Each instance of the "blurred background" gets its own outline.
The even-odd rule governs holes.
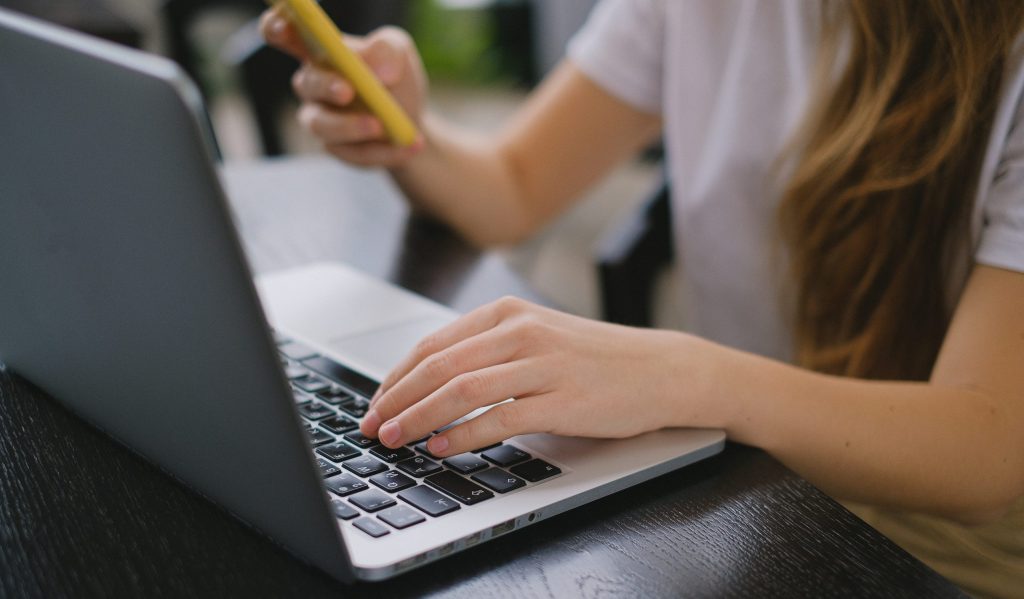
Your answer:
[[[225,161],[251,161],[322,153],[320,143],[297,125],[289,80],[298,63],[263,44],[256,23],[265,6],[263,0],[0,0],[3,6],[176,60],[195,79],[204,95]],[[431,79],[430,109],[456,123],[486,131],[499,127],[529,92],[563,56],[567,42],[586,19],[597,0],[322,0],[322,5],[344,31],[361,35],[388,23],[407,29],[416,41]],[[619,168],[572,211],[532,241],[503,252],[509,262],[548,298],[568,311],[594,317],[601,315],[594,256],[658,186],[660,174],[655,153]],[[665,312],[654,319],[669,327],[679,316]],[[665,277],[669,287],[680,277]],[[663,289],[658,295],[673,294],[672,289]]]

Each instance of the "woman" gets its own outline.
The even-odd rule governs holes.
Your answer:
[[[687,332],[642,330],[595,322],[509,299],[480,308],[424,340],[385,380],[361,429],[391,447],[412,441],[479,407],[517,398],[432,438],[428,449],[444,457],[529,432],[616,438],[671,426],[722,427],[732,440],[761,447],[834,497],[874,506],[861,512],[877,527],[967,590],[978,595],[1019,595],[1024,587],[1024,287],[1024,50],[1016,43],[1024,21],[1024,3],[962,0],[851,0],[847,2],[606,0],[570,45],[569,55],[498,135],[485,137],[458,130],[424,111],[426,80],[413,44],[403,32],[387,28],[354,43],[421,126],[424,138],[410,150],[387,145],[379,121],[352,105],[353,89],[339,76],[306,62],[293,81],[303,104],[298,117],[338,158],[356,165],[386,167],[414,204],[439,216],[480,246],[514,243],[529,236],[565,209],[612,167],[664,134],[673,186],[673,224],[692,311]],[[265,15],[264,33],[272,43],[305,58],[296,34],[276,12]]]

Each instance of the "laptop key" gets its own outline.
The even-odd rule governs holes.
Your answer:
[[[345,520],[349,520],[358,516],[359,516],[359,512],[344,501],[335,498],[330,500],[335,516]]]
[[[310,442],[314,447],[334,442],[335,438],[323,431],[318,429],[307,431]]]
[[[396,467],[406,473],[416,477],[423,477],[440,471],[442,468],[439,464],[421,456],[416,456],[397,463]]]
[[[343,416],[335,416],[335,417],[320,421],[319,426],[335,434],[342,434],[355,429],[358,428],[358,424],[355,422]]]
[[[368,448],[379,444],[378,440],[373,438],[367,437],[360,432],[356,430],[343,435],[345,439],[354,445],[361,448]]]
[[[355,418],[360,418],[364,417],[368,410],[369,405],[369,401],[363,398],[356,397],[342,403],[339,406],[341,410]]]
[[[557,467],[539,459],[535,459],[510,468],[512,473],[532,483],[538,482],[547,478],[561,474],[562,471]]]
[[[309,371],[306,369],[294,363],[289,362],[285,369],[286,377],[290,380],[301,378],[309,375]]]
[[[334,462],[340,462],[362,455],[361,451],[344,442],[339,442],[326,445],[317,448],[315,452]]]
[[[388,470],[386,465],[368,456],[361,456],[361,457],[350,459],[341,464],[344,468],[362,477],[370,476]]]
[[[311,374],[305,377],[296,379],[292,381],[292,384],[304,391],[311,393],[320,393],[330,388],[331,384],[319,377]]]
[[[347,391],[337,386],[332,386],[317,393],[317,398],[326,403],[337,406],[350,400],[354,397]]]
[[[381,537],[390,533],[390,530],[383,523],[373,518],[367,517],[363,517],[353,521],[353,525],[357,528],[375,538]]]
[[[349,499],[352,503],[368,512],[374,512],[393,505],[397,503],[392,497],[382,492],[375,489],[370,489],[351,496]]]
[[[325,484],[329,490],[339,495],[344,496],[368,489],[368,484],[364,481],[353,476],[347,473],[343,473],[338,476],[331,477],[326,480]]]
[[[499,466],[506,467],[528,460],[532,457],[529,453],[510,445],[502,445],[502,446],[485,451],[480,455],[485,459]]]
[[[341,473],[341,470],[329,462],[321,458],[316,458],[316,462],[321,471],[323,477],[327,478]]]
[[[526,484],[524,480],[503,470],[496,468],[491,468],[473,475],[472,479],[499,493],[505,493],[522,487]]]
[[[389,463],[395,463],[399,461],[407,459],[415,455],[412,451],[404,447],[393,449],[380,445],[371,448],[369,453]]]
[[[304,365],[334,381],[338,382],[365,397],[372,397],[379,386],[378,383],[336,362],[325,357],[318,357],[304,361]]]
[[[462,474],[470,474],[488,467],[490,465],[478,456],[470,452],[453,456],[443,460],[443,464]]]
[[[424,479],[426,483],[468,505],[472,505],[494,497],[492,493],[451,471],[446,470],[429,476]]]
[[[497,447],[503,446],[501,442],[499,442],[494,444],[479,448],[471,450],[474,453],[481,453]]]
[[[386,522],[396,529],[402,529],[426,521],[423,515],[409,507],[404,505],[396,505],[380,512],[377,517]]]
[[[415,447],[416,451],[433,459],[437,459],[439,458],[428,451],[427,446],[427,442],[430,440],[429,439],[416,444]]]
[[[420,485],[398,493],[399,498],[411,504],[425,513],[433,517],[438,517],[455,511],[462,508],[458,502],[426,486]]]
[[[293,360],[303,360],[315,357],[319,355],[315,350],[299,342],[292,341],[277,347],[280,353]]]
[[[392,470],[387,472],[376,475],[370,478],[371,482],[378,487],[390,493],[394,493],[412,486],[416,484],[415,480],[397,471]]]
[[[312,403],[303,404],[298,406],[299,413],[304,417],[310,420],[320,420],[337,415],[335,411],[329,407],[319,402],[310,402]]]

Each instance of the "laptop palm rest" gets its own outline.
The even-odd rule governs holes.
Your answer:
[[[338,263],[318,263],[306,267],[257,277],[257,288],[270,322],[275,327],[319,350],[331,355],[372,378],[380,380],[411,350],[420,339],[454,320],[458,315],[449,309],[417,295]]]
[[[337,355],[349,357],[350,361],[361,363],[369,371],[383,375],[407,355],[419,340],[447,324],[448,320],[438,318],[426,317],[380,329],[333,339],[328,343],[329,348]]]

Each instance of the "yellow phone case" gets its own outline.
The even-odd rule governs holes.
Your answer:
[[[267,0],[268,4],[281,7],[303,37],[307,46],[317,60],[321,60],[341,73],[350,81],[357,95],[372,113],[378,117],[392,142],[403,147],[411,146],[418,137],[417,128],[402,108],[376,77],[366,63],[344,43],[343,35],[315,0]]]

